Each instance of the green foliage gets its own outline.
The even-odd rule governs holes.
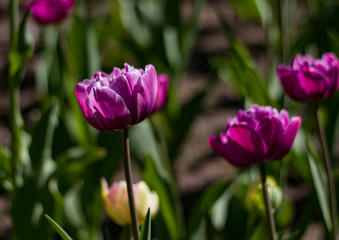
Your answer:
[[[47,215],[45,215],[46,218],[53,227],[58,233],[63,240],[72,240],[72,239],[58,224],[51,218]]]
[[[148,207],[148,210],[140,233],[139,240],[151,240],[151,223],[150,214],[150,210]]]

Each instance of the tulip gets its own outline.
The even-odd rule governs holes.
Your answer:
[[[220,139],[215,136],[210,136],[208,140],[210,146],[215,152],[235,166],[241,168],[245,168],[255,163],[261,162],[265,160],[275,160],[283,158],[290,150],[301,124],[301,118],[297,116],[293,117],[289,121],[289,115],[287,111],[281,109],[280,113],[275,109],[269,106],[263,107],[254,104],[249,110],[239,110],[237,116],[227,121],[226,131],[220,133]]]
[[[101,180],[102,191],[102,195],[104,202],[105,208],[110,218],[118,224],[122,226],[129,224],[131,224],[131,220],[129,207],[126,183],[125,181],[115,182],[109,187],[105,179]],[[133,191],[135,200],[136,209],[140,226],[145,220],[148,208],[150,208],[150,212],[151,218],[154,218],[159,208],[159,200],[158,196],[155,192],[151,192],[145,181],[141,181],[133,185]]]
[[[34,19],[38,22],[42,24],[46,24],[55,23],[59,22],[64,19],[73,11],[74,1],[75,0],[34,0],[36,1],[28,2],[26,5],[26,9],[29,8]]]
[[[162,109],[165,105],[167,101],[167,93],[169,86],[168,78],[166,74],[159,74],[158,77],[158,88],[156,100],[155,105],[152,112],[156,112]]]
[[[120,130],[132,125],[140,122],[151,114],[155,105],[158,87],[158,82],[156,70],[152,65],[147,65],[144,70],[135,68],[125,63],[125,69],[114,68],[110,75],[100,71],[94,74],[90,80],[87,79],[77,84],[75,90],[80,107],[85,117],[92,126],[102,131],[111,131]]]
[[[334,94],[339,85],[339,61],[333,53],[325,53],[321,59],[315,59],[310,56],[297,55],[291,62],[290,66],[280,65],[277,70],[277,75],[286,94],[296,100],[303,101],[317,101],[323,98],[326,98]]]

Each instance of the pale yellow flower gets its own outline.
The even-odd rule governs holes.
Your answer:
[[[104,201],[106,211],[111,219],[121,226],[123,226],[131,223],[130,213],[129,208],[126,181],[115,182],[109,187],[105,179],[101,179],[102,193],[102,197]],[[151,192],[145,181],[141,181],[133,185],[133,189],[135,201],[135,204],[139,222],[140,226],[143,223],[147,213],[148,208],[150,208],[150,214],[152,219],[158,211],[159,207],[159,200],[158,196],[155,192]]]

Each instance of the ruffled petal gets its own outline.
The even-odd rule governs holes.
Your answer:
[[[77,84],[75,88],[75,91],[78,102],[81,109],[86,118],[88,117],[89,113],[88,105],[87,104],[87,100],[89,93],[91,89],[92,82],[91,81],[86,79],[86,80],[83,81]]]
[[[137,123],[141,121],[151,114],[153,110],[155,104],[158,85],[157,74],[154,67],[152,65],[148,65],[145,67],[145,71],[141,78],[141,81],[137,83],[135,87],[135,91],[136,103],[138,115],[136,122]]]

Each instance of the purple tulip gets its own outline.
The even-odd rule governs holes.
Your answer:
[[[72,12],[74,3],[74,0],[36,0],[26,4],[26,9],[30,8],[31,13],[35,20],[40,23],[43,24],[57,23],[65,18]]]
[[[123,129],[131,125],[141,122],[152,113],[156,99],[158,84],[156,69],[151,65],[147,65],[144,70],[140,69],[136,69],[132,66],[125,64],[125,69],[114,68],[110,75],[100,71],[94,74],[90,80],[87,79],[77,84],[75,91],[81,109],[89,123],[94,127],[102,131],[113,131]]]
[[[158,77],[158,88],[156,100],[155,105],[152,112],[156,112],[162,109],[165,105],[167,101],[167,92],[169,87],[169,83],[168,78],[166,74],[159,74]]]
[[[277,74],[284,90],[288,95],[294,99],[302,101],[317,101],[323,98],[326,98],[334,94],[339,85],[339,61],[333,53],[325,53],[321,59],[314,59],[310,56],[305,56],[297,55],[291,62],[290,66],[280,65],[277,70]]]
[[[301,124],[301,118],[296,116],[289,120],[289,115],[287,111],[281,109],[280,113],[275,109],[269,106],[263,107],[254,104],[249,110],[239,110],[237,116],[227,121],[226,131],[220,133],[220,139],[215,136],[210,136],[208,140],[209,144],[214,151],[233,165],[240,168],[245,168],[253,164],[266,160],[275,160],[283,158],[290,150]]]

